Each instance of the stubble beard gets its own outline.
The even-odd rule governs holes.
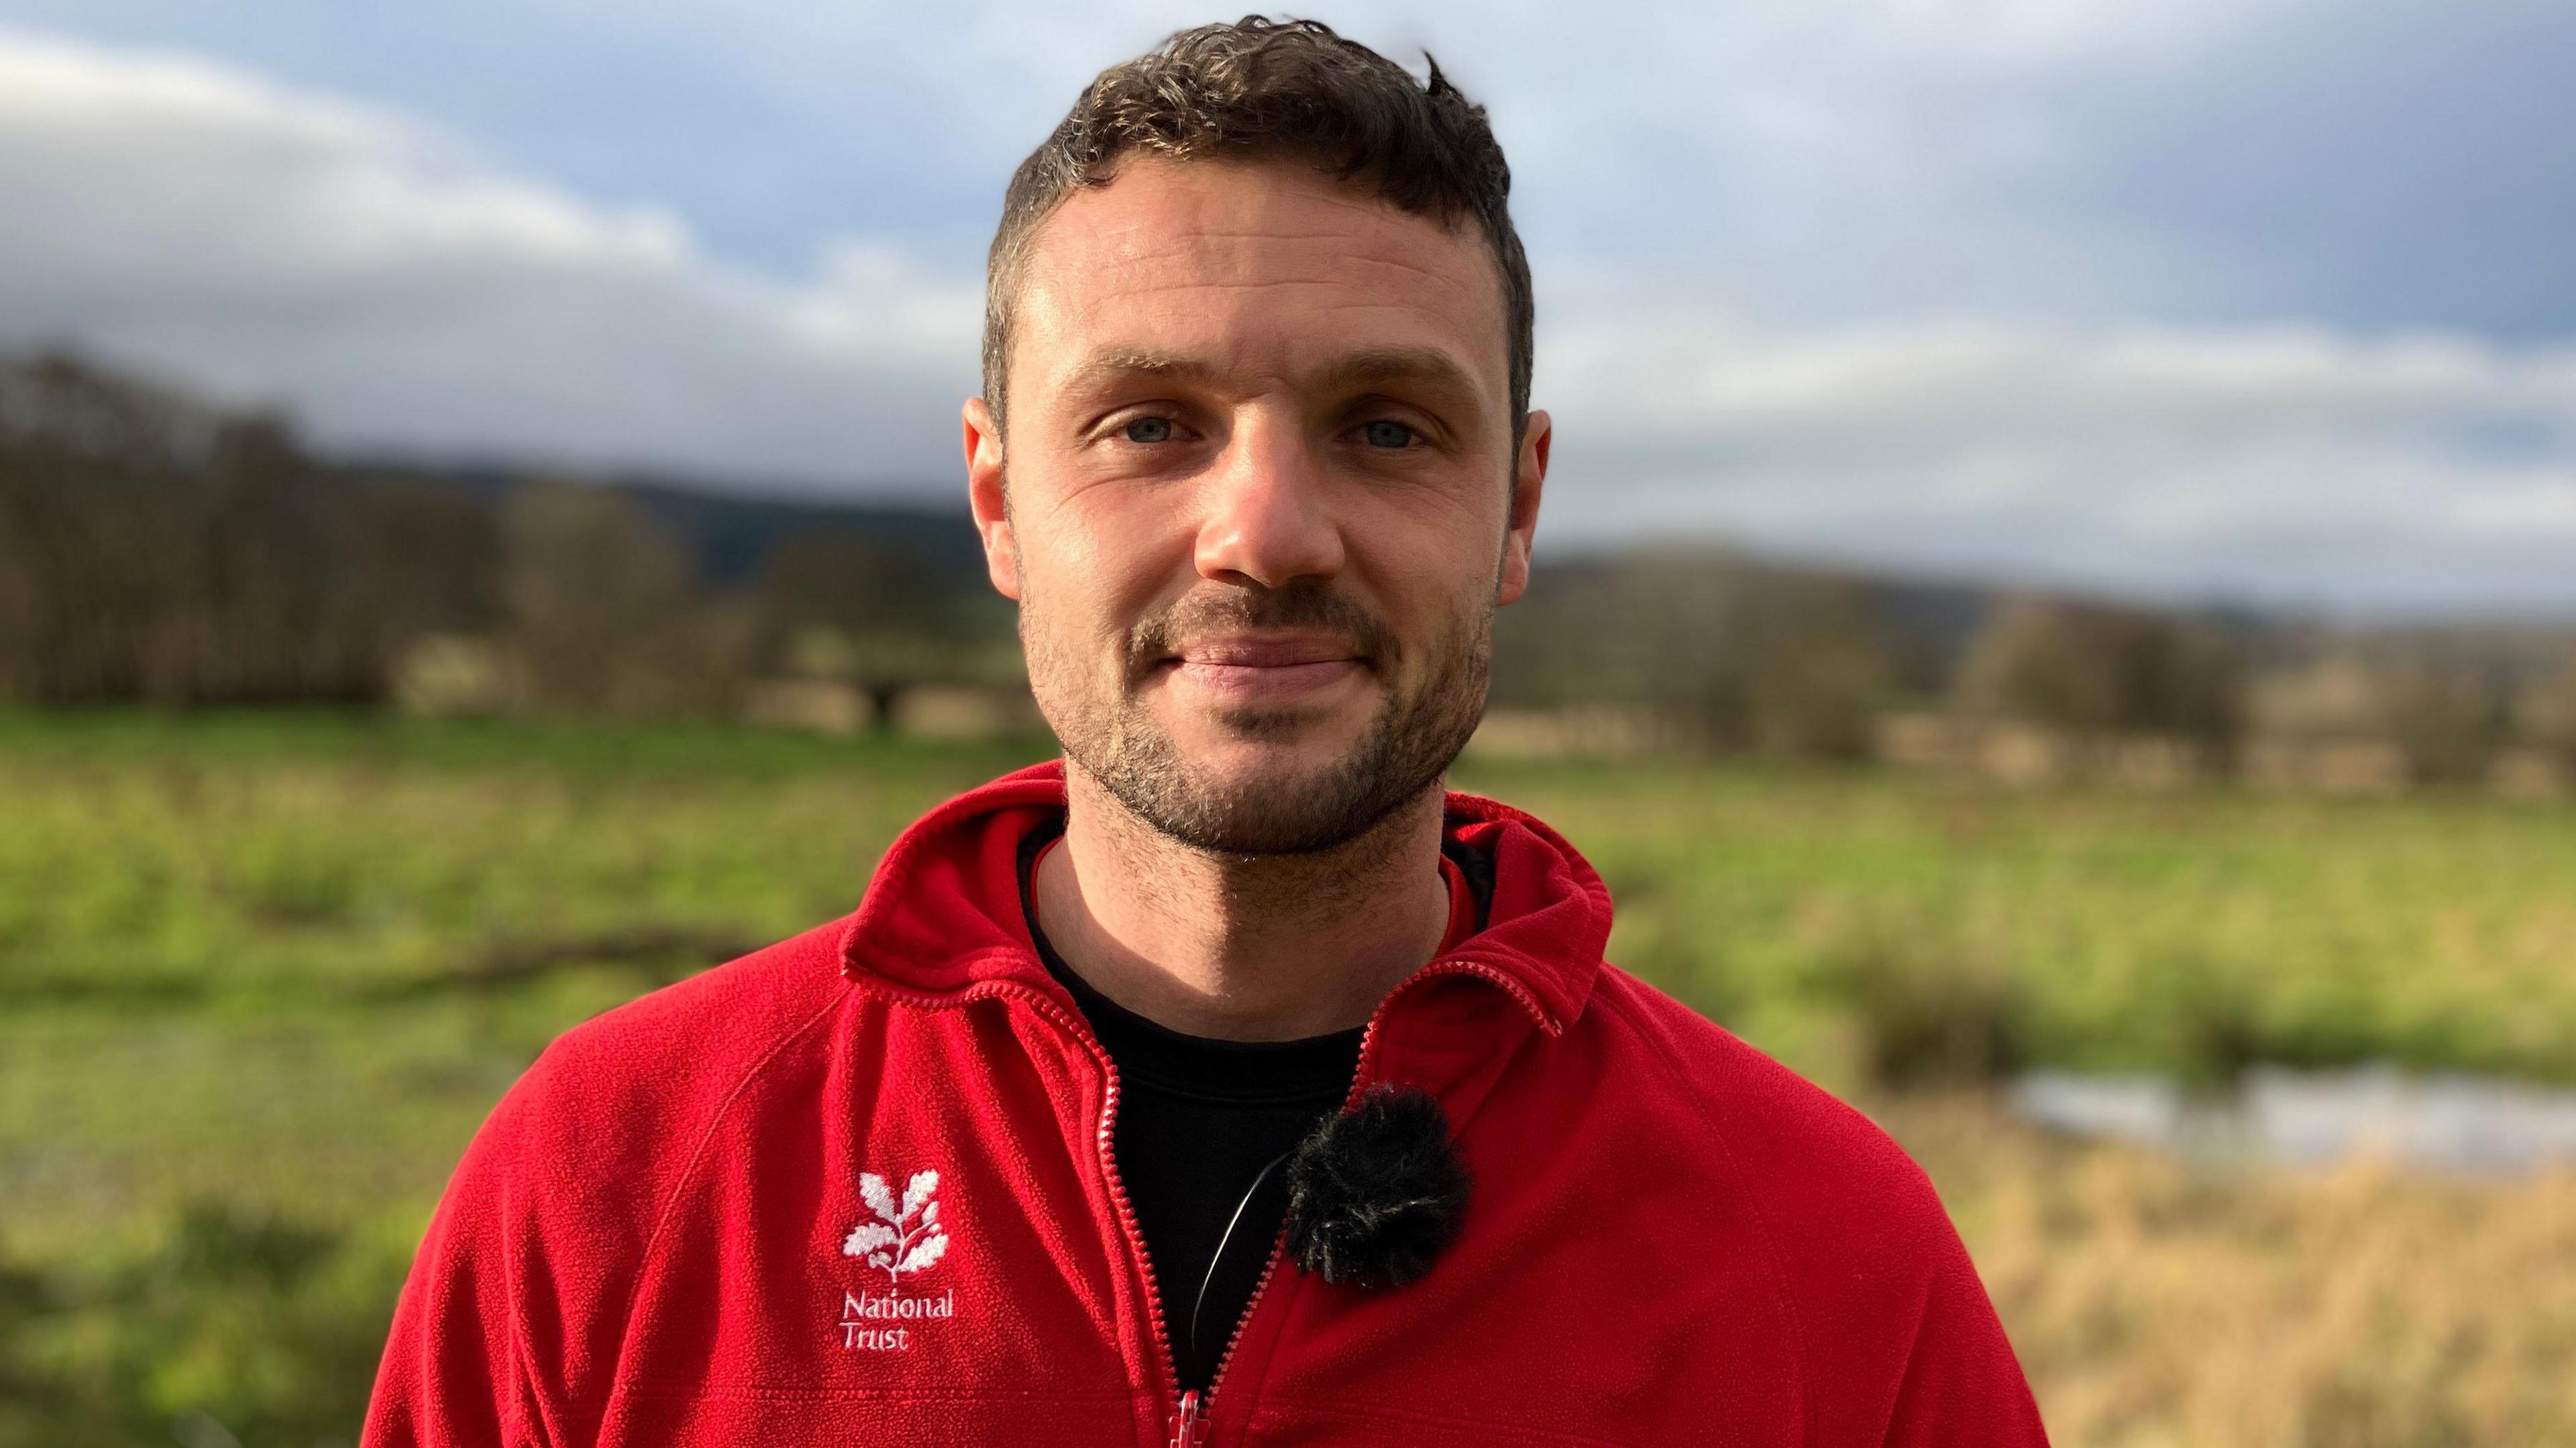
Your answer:
[[[1315,854],[1352,841],[1437,784],[1478,726],[1486,701],[1492,610],[1473,610],[1428,644],[1420,685],[1406,693],[1390,685],[1376,715],[1350,749],[1320,769],[1295,771],[1285,766],[1237,779],[1212,779],[1187,760],[1138,695],[1139,657],[1157,652],[1171,621],[1161,619],[1136,630],[1118,686],[1106,699],[1078,684],[1100,676],[1053,652],[1024,608],[1021,631],[1041,707],[1071,762],[1096,781],[1130,814],[1166,838],[1201,852],[1239,857]],[[1234,595],[1214,611],[1246,625],[1343,622],[1367,637],[1371,668],[1384,680],[1397,658],[1383,632],[1334,595],[1293,588],[1273,593]],[[1237,709],[1220,715],[1221,726],[1242,740],[1287,740],[1311,725],[1306,711]]]

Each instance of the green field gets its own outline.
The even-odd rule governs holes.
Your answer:
[[[171,1443],[309,1444],[350,1439],[395,1286],[448,1167],[489,1105],[554,1033],[638,992],[853,908],[876,854],[927,804],[1037,755],[1043,746],[821,739],[711,727],[435,723],[335,714],[175,716],[0,716],[0,1444]],[[2247,1062],[2384,1060],[2576,1081],[2576,810],[2441,795],[2371,802],[2281,801],[2228,792],[2015,794],[1887,776],[1669,764],[1465,767],[1455,783],[1529,807],[1573,838],[1602,870],[1622,908],[1611,956],[1832,1086],[1895,1108],[2025,1065],[2161,1070],[2216,1080]]]

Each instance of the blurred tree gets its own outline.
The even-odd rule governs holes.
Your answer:
[[[1666,554],[1557,567],[1546,584],[1497,616],[1494,702],[1508,707],[1558,709],[1624,705],[1647,709],[1681,733],[1713,747],[1850,759],[1867,753],[1875,718],[1894,695],[1894,672],[1879,625],[1856,585],[1842,579],[1763,566],[1726,555]]]
[[[691,546],[708,540],[666,530],[634,491],[535,481],[501,494],[482,478],[356,477],[314,463],[281,418],[221,411],[65,354],[0,365],[0,695],[41,703],[136,700],[166,703],[385,698],[425,647],[490,663],[492,704],[632,714],[732,712],[749,673],[781,665],[796,635],[821,628],[841,638],[839,673],[886,705],[917,682],[1013,683],[1020,673],[1008,606],[917,557],[919,531],[877,537],[856,529],[795,538],[775,552],[765,578],[741,596],[709,595]]]
[[[1855,586],[1842,580],[1775,575],[1748,594],[1738,631],[1746,652],[1746,734],[1757,749],[1806,757],[1851,760],[1865,758],[1873,747],[1875,722],[1894,696],[1894,668],[1882,633]]]
[[[218,430],[199,484],[181,493],[195,546],[175,551],[167,563],[172,606],[150,634],[146,654],[146,697],[173,703],[219,700],[365,699],[381,693],[380,642],[370,594],[375,582],[361,572],[348,546],[351,520],[346,491],[303,458],[282,419],[260,417],[229,421]]]
[[[2558,757],[2563,764],[2576,769],[2576,648],[2571,648],[2560,666],[2552,674],[2527,690],[2515,705],[2517,732],[2529,743]]]
[[[368,610],[380,635],[380,651],[389,658],[416,639],[433,634],[488,633],[501,627],[505,613],[500,595],[501,537],[494,511],[467,495],[410,481],[358,479],[350,495],[351,524],[347,541],[369,600]]]
[[[2024,596],[2004,602],[1977,634],[1960,666],[1954,690],[1961,704],[1974,713],[2029,722],[2073,735],[2158,734],[2190,741],[2215,761],[2230,759],[2242,737],[2247,710],[2247,672],[2242,655],[2220,632],[2204,624],[2127,608]]]
[[[677,543],[656,531],[629,498],[604,488],[557,481],[524,483],[510,496],[503,510],[501,599],[527,702],[541,709],[630,715],[729,712],[743,673],[742,657],[747,641],[740,611],[709,606],[702,597],[692,561]]]
[[[351,518],[344,488],[305,459],[282,419],[224,415],[58,354],[0,368],[0,687],[38,702],[143,699],[172,704],[292,698],[366,698],[382,692],[384,649],[368,592],[374,580],[348,545]]]
[[[2463,660],[2428,656],[2395,659],[2382,665],[2374,674],[2382,734],[2403,754],[2409,776],[2419,782],[2461,783],[2481,777],[2512,730],[2511,692],[2493,671]]]
[[[0,679],[14,695],[42,703],[139,696],[144,690],[144,640],[171,607],[175,591],[163,571],[169,558],[192,546],[176,498],[176,479],[202,465],[215,420],[166,394],[110,379],[68,355],[51,355],[0,370],[0,576],[9,580],[0,593]]]
[[[796,536],[769,553],[754,590],[759,642],[756,651],[764,666],[796,675],[843,680],[864,692],[880,727],[895,721],[904,694],[924,684],[947,683],[1009,687],[1022,677],[1008,611],[996,597],[949,583],[913,551],[857,530],[834,528]]]

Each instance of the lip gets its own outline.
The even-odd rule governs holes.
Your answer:
[[[1190,641],[1177,650],[1173,661],[1186,666],[1281,668],[1318,664],[1359,661],[1357,652],[1344,640],[1316,634],[1220,635]]]
[[[1347,641],[1323,635],[1239,635],[1192,639],[1162,664],[1185,684],[1234,700],[1275,702],[1322,690],[1360,673],[1365,665]]]

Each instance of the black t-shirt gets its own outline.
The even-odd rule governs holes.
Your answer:
[[[1259,1279],[1286,1211],[1285,1157],[1314,1127],[1343,1104],[1356,1076],[1362,1028],[1288,1042],[1246,1044],[1174,1032],[1106,998],[1067,966],[1038,925],[1032,885],[1036,860],[1064,828],[1059,816],[1023,838],[1018,857],[1021,897],[1031,938],[1046,967],[1070,991],[1118,1070],[1122,1090],[1112,1138],[1113,1157],[1144,1242],[1183,1390],[1206,1390]],[[1468,882],[1481,927],[1490,895],[1490,863],[1466,848],[1447,841],[1443,847]]]

